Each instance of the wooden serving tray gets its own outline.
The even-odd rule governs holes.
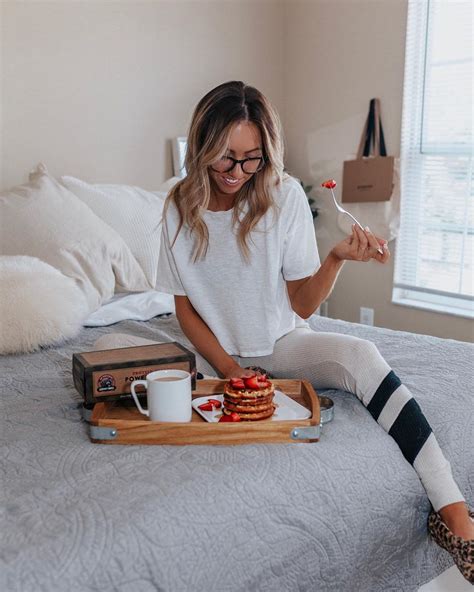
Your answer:
[[[305,380],[283,380],[272,380],[275,387],[311,411],[312,415],[309,419],[293,420],[265,420],[252,422],[244,421],[233,423],[209,423],[193,410],[192,419],[190,423],[153,422],[138,412],[132,400],[96,403],[90,418],[90,438],[93,443],[119,444],[206,445],[206,444],[221,445],[258,443],[305,442],[317,442],[320,437],[320,411],[319,398],[310,383]],[[193,392],[193,398],[222,393],[226,380],[197,380],[197,388]]]

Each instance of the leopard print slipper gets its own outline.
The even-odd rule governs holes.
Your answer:
[[[428,520],[428,528],[432,537],[437,544],[451,554],[456,565],[466,580],[474,585],[474,539],[466,540],[461,537],[454,535],[442,520],[440,516],[437,512],[432,511]],[[474,512],[469,510],[470,519],[474,519]]]

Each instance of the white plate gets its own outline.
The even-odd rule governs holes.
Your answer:
[[[307,419],[311,417],[311,411],[306,408],[289,397],[279,390],[275,390],[273,402],[277,407],[273,416],[268,419],[275,421],[301,419]],[[211,398],[218,400],[222,403],[224,398],[223,394],[213,395],[197,398],[192,401],[192,406],[194,410],[204,418],[207,422],[218,422],[222,414],[222,409],[218,409],[211,411],[204,411],[199,409],[199,405],[205,403]]]

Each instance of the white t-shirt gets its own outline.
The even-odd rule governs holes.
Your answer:
[[[235,232],[232,227],[232,210],[215,212],[208,210],[202,215],[209,231],[209,244],[205,259],[193,263],[192,258],[196,238],[183,226],[172,248],[169,241],[174,239],[179,222],[178,211],[174,204],[170,204],[163,226],[156,289],[173,295],[186,295],[195,309],[229,355],[252,357],[272,354],[276,340],[294,329],[298,316],[292,311],[285,280],[297,280],[312,275],[320,266],[312,214],[304,191],[296,179],[288,176],[280,185],[272,190],[275,202],[280,209],[277,215],[271,207],[251,233],[248,243],[250,250],[250,262],[246,262],[240,251]]]

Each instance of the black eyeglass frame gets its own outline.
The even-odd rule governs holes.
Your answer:
[[[227,173],[232,171],[237,164],[240,164],[242,171],[246,174],[255,174],[263,169],[265,162],[265,156],[255,157],[250,157],[243,159],[239,160],[229,156],[226,156],[222,158],[230,159],[233,163],[231,167],[225,170],[216,170],[211,164],[210,167],[214,172],[223,173]],[[248,161],[253,161],[257,160],[261,161],[261,166],[258,167],[256,171],[250,172],[245,171],[244,167],[244,163]]]

